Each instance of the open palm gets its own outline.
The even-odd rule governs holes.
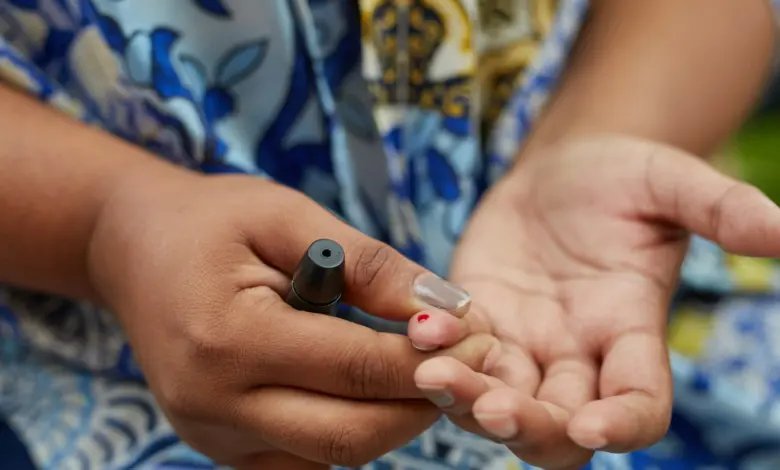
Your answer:
[[[444,393],[450,400],[438,400],[450,417],[464,427],[500,438],[524,461],[546,468],[577,468],[589,459],[593,450],[623,452],[649,446],[662,437],[668,426],[672,403],[672,383],[665,338],[667,312],[691,231],[709,238],[730,251],[748,255],[780,257],[780,210],[756,189],[723,176],[697,158],[658,144],[613,135],[569,142],[521,161],[482,201],[460,243],[453,261],[451,279],[473,294],[472,308],[466,317],[469,332],[490,332],[501,341],[479,374],[452,359],[436,358],[421,365],[416,374],[417,383],[429,396]]]

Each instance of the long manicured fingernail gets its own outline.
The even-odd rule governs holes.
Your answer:
[[[515,438],[518,432],[517,426],[514,420],[509,416],[501,415],[479,414],[481,415],[475,415],[475,418],[484,429],[495,436],[503,440],[509,440]]]
[[[414,282],[413,288],[416,299],[423,304],[446,311],[459,318],[464,316],[468,312],[471,301],[471,297],[469,293],[462,289],[431,273],[426,273],[417,277]]]
[[[435,405],[441,409],[445,410],[453,406],[455,402],[454,396],[450,390],[446,388],[443,389],[439,388],[427,388],[419,387],[425,397]]]

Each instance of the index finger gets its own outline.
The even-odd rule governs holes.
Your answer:
[[[276,185],[265,186],[286,194],[272,194],[276,204],[266,206],[262,211],[254,210],[249,212],[257,215],[257,220],[252,225],[252,229],[244,234],[256,254],[266,263],[289,275],[295,270],[300,259],[314,241],[323,238],[330,239],[340,244],[344,250],[345,301],[372,315],[393,320],[406,320],[428,306],[443,309],[461,318],[469,309],[471,298],[467,292],[442,279],[410,260],[388,245],[372,238],[345,223],[301,193]],[[264,199],[270,196],[258,192]]]
[[[225,320],[230,325],[229,342],[241,345],[242,356],[236,359],[244,377],[249,377],[242,385],[250,389],[260,385],[281,385],[359,399],[418,398],[422,396],[414,381],[414,373],[418,365],[434,355],[453,356],[475,370],[480,370],[492,348],[497,347],[497,340],[490,335],[475,335],[448,349],[429,354],[416,350],[405,336],[379,332],[338,318],[295,310],[287,305],[275,292],[268,288],[253,288],[241,292],[236,299],[232,314]]]

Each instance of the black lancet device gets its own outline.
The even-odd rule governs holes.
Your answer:
[[[344,287],[344,266],[345,254],[343,248],[333,240],[321,239],[312,243],[300,261],[293,276],[289,292],[285,300],[291,306],[299,310],[330,315],[336,315]]]

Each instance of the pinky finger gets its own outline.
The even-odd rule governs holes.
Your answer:
[[[578,446],[569,439],[566,432],[569,416],[567,411],[551,403],[539,401],[529,395],[510,388],[499,388],[482,395],[474,405],[473,412],[477,422],[494,436],[502,440],[512,452],[525,462],[540,468],[580,468],[590,460],[593,452]]]
[[[670,423],[673,399],[672,378],[664,335],[660,329],[656,331],[634,331],[621,334],[613,340],[603,359],[600,374],[600,400],[588,403],[576,411],[568,427],[568,435],[581,446],[592,449],[618,453],[628,452],[645,448],[654,444],[663,437]],[[649,317],[661,317],[653,311],[636,313]],[[636,366],[641,357],[641,367]]]
[[[659,408],[658,399],[640,391],[632,391],[625,394],[611,397],[589,403],[578,410],[569,427],[569,434],[573,440],[583,447],[615,453],[625,453],[651,446],[663,437],[669,425],[671,415],[663,408]]]

